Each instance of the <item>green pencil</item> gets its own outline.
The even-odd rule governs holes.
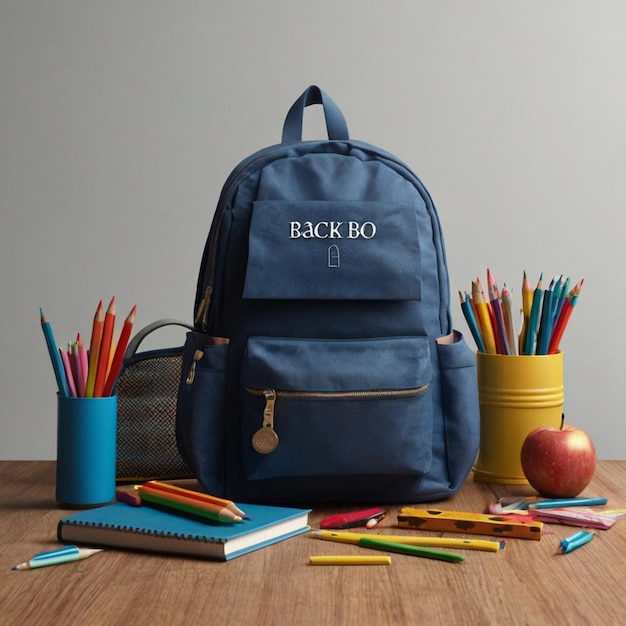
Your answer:
[[[221,522],[236,523],[241,522],[242,518],[233,514],[232,512],[226,509],[209,509],[208,506],[196,506],[163,495],[163,496],[144,490],[138,489],[139,495],[142,501],[171,509]]]
[[[451,552],[431,549],[418,546],[409,545],[366,538],[360,538],[358,544],[362,546],[379,550],[383,550],[403,554],[453,562],[461,562],[466,558],[459,554]]]

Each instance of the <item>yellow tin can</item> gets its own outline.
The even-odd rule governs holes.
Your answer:
[[[500,355],[477,352],[477,376],[480,411],[480,444],[478,457],[474,470],[474,481],[507,484],[528,484],[521,467],[520,454],[522,445],[527,435],[537,427],[546,425],[560,427],[562,418],[564,397],[563,384],[563,354],[559,352],[551,355]]]

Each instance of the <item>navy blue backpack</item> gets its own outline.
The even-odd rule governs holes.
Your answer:
[[[316,502],[416,502],[446,498],[460,488],[474,461],[478,445],[479,421],[474,354],[451,323],[449,283],[443,239],[435,206],[421,181],[397,158],[367,143],[351,140],[341,111],[325,92],[311,85],[290,109],[285,121],[281,143],[254,153],[234,170],[223,187],[202,259],[197,287],[194,330],[187,335],[178,395],[176,431],[179,450],[207,492],[243,502],[307,505]],[[305,106],[322,104],[329,140],[301,141]]]

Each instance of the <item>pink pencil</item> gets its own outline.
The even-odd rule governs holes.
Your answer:
[[[69,394],[72,398],[77,396],[76,388],[74,380],[74,376],[72,370],[69,357],[68,352],[59,347],[59,351],[64,368],[68,385]]]

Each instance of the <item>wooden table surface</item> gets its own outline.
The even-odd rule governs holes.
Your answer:
[[[1,461],[0,466],[0,519],[2,542],[0,550],[0,624],[12,624],[152,624],[292,625],[447,624],[461,625],[510,624],[616,625],[626,623],[626,518],[607,531],[597,531],[594,541],[565,556],[556,553],[561,540],[579,530],[570,526],[550,525],[540,541],[510,539],[499,553],[464,551],[465,562],[451,563],[393,554],[391,566],[309,566],[310,554],[364,554],[358,546],[321,541],[302,535],[225,563],[152,554],[107,550],[84,561],[28,571],[11,571],[12,567],[39,552],[58,547],[55,530],[59,519],[72,512],[58,508],[54,498],[55,462]],[[490,503],[507,494],[532,495],[531,488],[475,483],[470,475],[459,493],[447,500],[428,505],[446,509],[483,512]],[[626,508],[626,461],[600,461],[592,483],[583,494],[609,497],[609,508]],[[388,507],[389,515],[372,533],[417,532],[394,530],[397,507]],[[323,514],[362,507],[315,509],[310,518],[311,527],[317,527]],[[477,535],[447,535],[469,538],[483,538]]]

